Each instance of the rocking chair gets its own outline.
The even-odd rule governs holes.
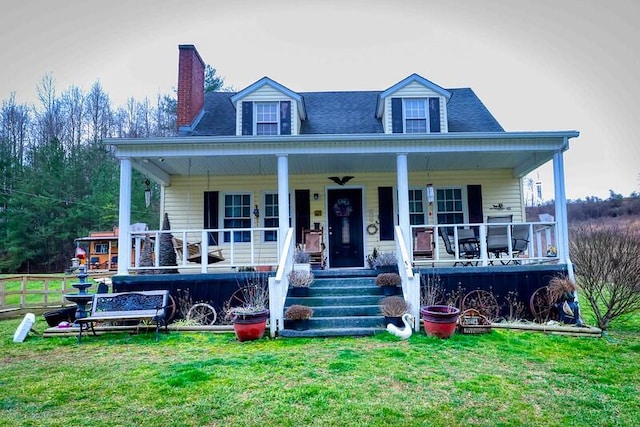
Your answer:
[[[196,263],[200,263],[202,258],[201,251],[201,246],[200,242],[192,243],[187,242],[186,246],[187,250],[187,261]],[[222,249],[213,249],[208,252],[207,263],[212,264],[226,260],[225,259],[222,253]],[[183,260],[184,242],[180,239],[173,237],[172,242],[179,262]]]
[[[319,230],[302,229],[302,242],[304,251],[308,253],[310,257],[310,263],[319,265],[321,269],[325,267],[325,256],[324,252],[325,246],[324,241],[323,228],[322,226]]]

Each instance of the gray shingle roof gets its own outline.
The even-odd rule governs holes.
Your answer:
[[[301,123],[300,134],[362,134],[383,133],[382,121],[375,117],[377,98],[381,91],[350,91],[348,92],[299,92],[304,100],[308,118]],[[449,132],[500,132],[505,131],[470,88],[449,89],[452,95],[447,105]],[[236,93],[228,92],[212,92],[205,94],[205,114],[190,135],[222,136],[235,135],[235,110],[230,98]]]

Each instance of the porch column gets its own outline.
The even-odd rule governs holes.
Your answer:
[[[556,231],[556,239],[559,261],[562,263],[569,263],[569,242],[568,223],[566,195],[564,171],[563,152],[559,149],[553,156],[554,189],[555,197]]]
[[[131,247],[130,226],[131,222],[130,218],[131,212],[131,187],[132,167],[130,159],[120,159],[120,182],[119,205],[119,224],[118,247],[118,275],[124,275],[128,274],[128,269],[131,264]]]
[[[278,247],[279,253],[283,253],[285,237],[289,227],[289,194],[288,171],[288,156],[285,154],[281,154],[277,156],[278,160],[278,218],[279,216]]]
[[[410,229],[409,211],[408,178],[407,153],[402,153],[397,155],[397,170],[398,208],[399,226],[402,232],[405,242],[411,242],[410,238],[411,234]],[[411,248],[407,248],[408,251]]]

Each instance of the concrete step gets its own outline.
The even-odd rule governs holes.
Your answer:
[[[376,316],[382,314],[378,305],[349,305],[347,306],[329,306],[313,307],[314,312],[313,315],[314,318],[331,317],[360,316]]]
[[[358,336],[369,336],[386,332],[386,330],[381,328],[327,328],[323,329],[310,329],[303,331],[299,331],[288,329],[281,330],[279,334],[282,337],[288,337],[292,338],[296,337],[300,338],[325,337]]]

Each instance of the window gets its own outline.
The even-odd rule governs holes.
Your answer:
[[[255,103],[256,113],[256,135],[278,135],[279,123],[279,110],[278,105],[279,103],[274,102],[272,103]]]
[[[410,225],[420,225],[425,224],[425,216],[422,189],[409,189],[409,205]]]
[[[437,219],[439,224],[457,224],[464,223],[463,196],[462,188],[447,188],[445,189],[437,189],[436,192]]]
[[[401,98],[391,98],[391,117],[392,133],[437,133],[441,132],[440,102],[440,97],[418,98]]]
[[[426,99],[404,99],[405,133],[427,133],[427,118]]]
[[[269,193],[264,195],[264,227],[279,227],[278,214],[278,193]],[[277,231],[264,231],[264,242],[272,242],[277,241]]]
[[[251,198],[249,194],[227,194],[224,198],[224,228],[251,228]],[[234,242],[249,242],[251,239],[251,235],[249,231],[234,231]],[[231,240],[230,232],[224,232],[224,242],[230,242]]]
[[[94,250],[95,254],[107,254],[108,252],[108,243],[95,243],[94,246]]]

